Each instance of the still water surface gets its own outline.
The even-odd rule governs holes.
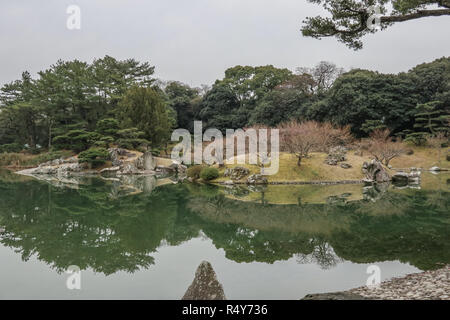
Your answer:
[[[186,184],[173,185],[169,179],[156,180],[142,177],[125,178],[121,181],[87,178],[74,181],[44,181],[3,172],[0,176],[0,228],[6,229],[0,236],[0,299],[26,298],[39,299],[55,298],[62,299],[180,299],[192,281],[197,267],[204,259],[212,263],[228,299],[299,299],[309,293],[332,292],[365,285],[368,276],[367,267],[373,264],[380,266],[382,280],[424,270],[431,270],[450,263],[450,224],[448,175],[426,176],[421,189],[387,187],[365,188],[361,185],[328,186],[271,186],[267,188],[224,188]],[[81,290],[67,290],[65,269],[74,264],[81,268]]]

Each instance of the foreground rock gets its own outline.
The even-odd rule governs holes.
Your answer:
[[[442,269],[413,274],[400,278],[396,278],[383,282],[377,287],[372,288],[365,286],[341,292],[318,294],[311,294],[304,297],[303,300],[450,300],[450,266],[447,266]]]
[[[370,300],[370,298],[367,298],[357,294],[355,294],[344,292],[338,292],[334,293],[314,294],[307,295],[301,300]]]
[[[216,274],[209,262],[203,261],[199,266],[195,274],[195,278],[183,297],[182,300],[226,300],[225,294],[222,285],[218,282]]]
[[[360,295],[367,298],[383,300],[450,300],[450,266],[447,266],[441,269],[408,275],[402,278],[397,278],[384,282],[377,288],[371,289],[365,286],[347,291],[347,293]]]

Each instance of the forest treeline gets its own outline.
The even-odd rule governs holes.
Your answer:
[[[349,126],[354,136],[359,137],[367,136],[375,129],[387,128],[393,134],[414,139],[434,130],[448,130],[448,118],[450,106],[450,57],[441,58],[429,63],[420,64],[407,72],[396,74],[385,74],[356,68],[347,72],[330,62],[321,62],[313,68],[299,68],[295,71],[268,66],[237,66],[227,69],[223,78],[216,81],[211,87],[195,88],[177,81],[162,82],[154,77],[154,67],[147,62],[140,62],[133,59],[119,60],[108,56],[88,63],[79,60],[59,61],[33,78],[25,71],[20,79],[3,86],[0,91],[0,152],[18,152],[25,148],[33,151],[67,149],[79,152],[95,147],[104,148],[112,144],[127,148],[150,147],[157,150],[168,143],[172,129],[181,128],[192,130],[194,120],[203,120],[204,128],[213,127],[222,130],[229,128],[242,128],[258,125],[274,127],[291,120],[306,121],[330,122],[338,126]]]

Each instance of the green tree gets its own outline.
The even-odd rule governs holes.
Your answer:
[[[278,86],[292,78],[293,74],[287,69],[279,69],[269,65],[256,67],[248,66],[236,66],[225,71],[225,77],[221,80],[217,80],[209,92],[205,96],[200,107],[199,115],[200,119],[206,122],[208,126],[215,127],[219,129],[243,127],[249,125],[251,116],[256,106],[265,96],[268,93]]]
[[[367,27],[373,13],[370,9],[371,6],[378,6],[381,14],[380,20],[380,25],[381,29],[385,29],[391,26],[395,23],[413,20],[428,17],[445,16],[450,14],[450,1],[446,0],[433,1],[425,0],[367,0],[363,1],[353,0],[308,0],[309,2],[321,5],[324,9],[328,11],[331,17],[308,17],[304,22],[302,29],[303,35],[316,38],[331,37],[335,37],[349,47],[355,49],[359,49],[363,47],[361,38],[367,34],[376,32],[376,29]]]
[[[148,139],[153,147],[157,147],[166,143],[170,136],[171,127],[170,126],[171,121],[169,117],[169,113],[164,101],[160,94],[153,88],[135,86],[128,90],[119,104],[118,111],[118,115],[122,129],[123,128],[135,127],[139,130],[145,133],[145,138]]]
[[[167,98],[168,104],[176,113],[177,127],[187,129],[193,132],[194,112],[197,104],[199,104],[201,100],[199,93],[199,89],[193,88],[187,85],[180,82],[174,81],[170,81],[164,90]]]

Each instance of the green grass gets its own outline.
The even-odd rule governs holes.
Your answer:
[[[345,162],[353,166],[349,169],[344,169],[339,166],[331,166],[323,163],[327,156],[325,153],[312,153],[309,157],[302,160],[301,166],[297,166],[297,159],[294,154],[284,153],[280,153],[280,165],[278,173],[272,176],[267,176],[269,182],[288,182],[331,181],[354,180],[360,180],[364,178],[362,171],[362,166],[365,161],[369,161],[373,158],[366,151],[363,156],[354,155],[354,151],[349,151]],[[446,159],[446,149],[441,149],[441,156],[439,161],[438,150],[432,148],[418,147],[414,147],[414,155],[403,155],[398,158],[393,159],[390,164],[395,168],[422,167],[427,169],[433,166],[439,166],[443,168],[449,168],[450,164]],[[223,182],[230,179],[223,176],[225,169],[240,166],[248,168],[251,174],[260,174],[260,168],[255,165],[245,165],[232,164],[220,169],[220,177],[213,182]],[[396,172],[389,169],[390,173]]]

